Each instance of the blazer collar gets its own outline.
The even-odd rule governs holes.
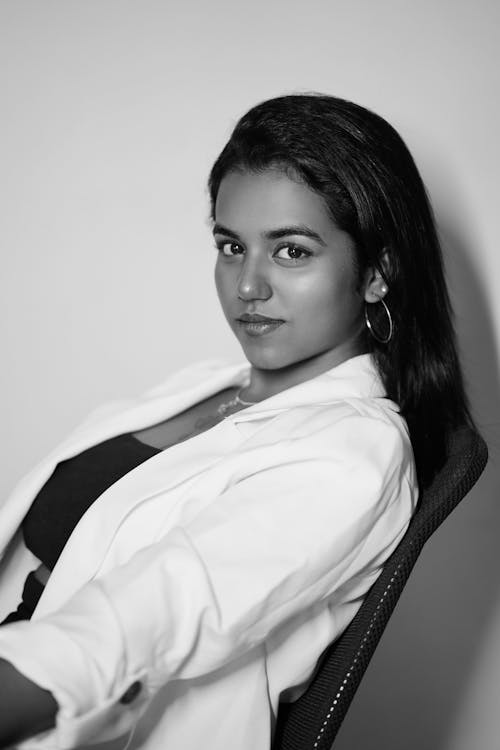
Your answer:
[[[387,395],[371,354],[363,354],[349,359],[329,370],[315,377],[280,392],[255,404],[227,417],[235,423],[261,419],[291,408],[307,405],[315,405],[328,404],[338,400],[366,398],[383,398]],[[250,365],[240,372],[242,385],[249,383]],[[398,410],[397,406],[391,402],[387,403],[393,409]]]

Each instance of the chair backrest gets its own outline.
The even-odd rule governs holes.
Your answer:
[[[280,704],[272,750],[329,750],[411,571],[425,542],[475,484],[487,462],[487,448],[482,438],[469,427],[463,426],[451,435],[447,450],[447,461],[431,484],[421,495],[418,507],[402,540],[386,562],[380,575],[370,590],[354,618],[340,638],[325,651],[312,681],[303,695],[296,702]]]

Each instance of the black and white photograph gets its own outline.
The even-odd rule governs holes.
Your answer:
[[[0,454],[0,748],[26,750],[489,750],[499,749],[500,611],[499,543],[500,429],[498,192],[500,112],[500,5],[493,1],[253,0],[0,0],[0,257]]]

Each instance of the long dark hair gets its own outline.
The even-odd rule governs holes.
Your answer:
[[[397,403],[408,423],[421,486],[426,486],[444,460],[446,440],[449,431],[460,424],[472,422],[465,394],[453,327],[451,306],[444,276],[442,255],[431,208],[424,185],[410,152],[397,132],[383,118],[360,106],[342,99],[320,94],[296,94],[271,99],[254,107],[240,119],[209,174],[209,187],[213,217],[220,183],[226,174],[236,170],[261,171],[271,167],[279,168],[303,181],[323,199],[335,223],[355,240],[360,278],[367,268],[378,268],[390,288],[385,298],[394,322],[394,333],[388,344],[381,344],[370,336],[366,336],[389,397]]]

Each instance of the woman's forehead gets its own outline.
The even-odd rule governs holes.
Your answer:
[[[215,222],[224,226],[237,223],[239,227],[259,228],[263,231],[273,230],[280,226],[298,224],[311,225],[318,230],[329,231],[334,225],[324,203],[323,199],[303,182],[293,179],[281,170],[270,169],[262,172],[231,172],[224,177],[220,185],[215,206]]]

